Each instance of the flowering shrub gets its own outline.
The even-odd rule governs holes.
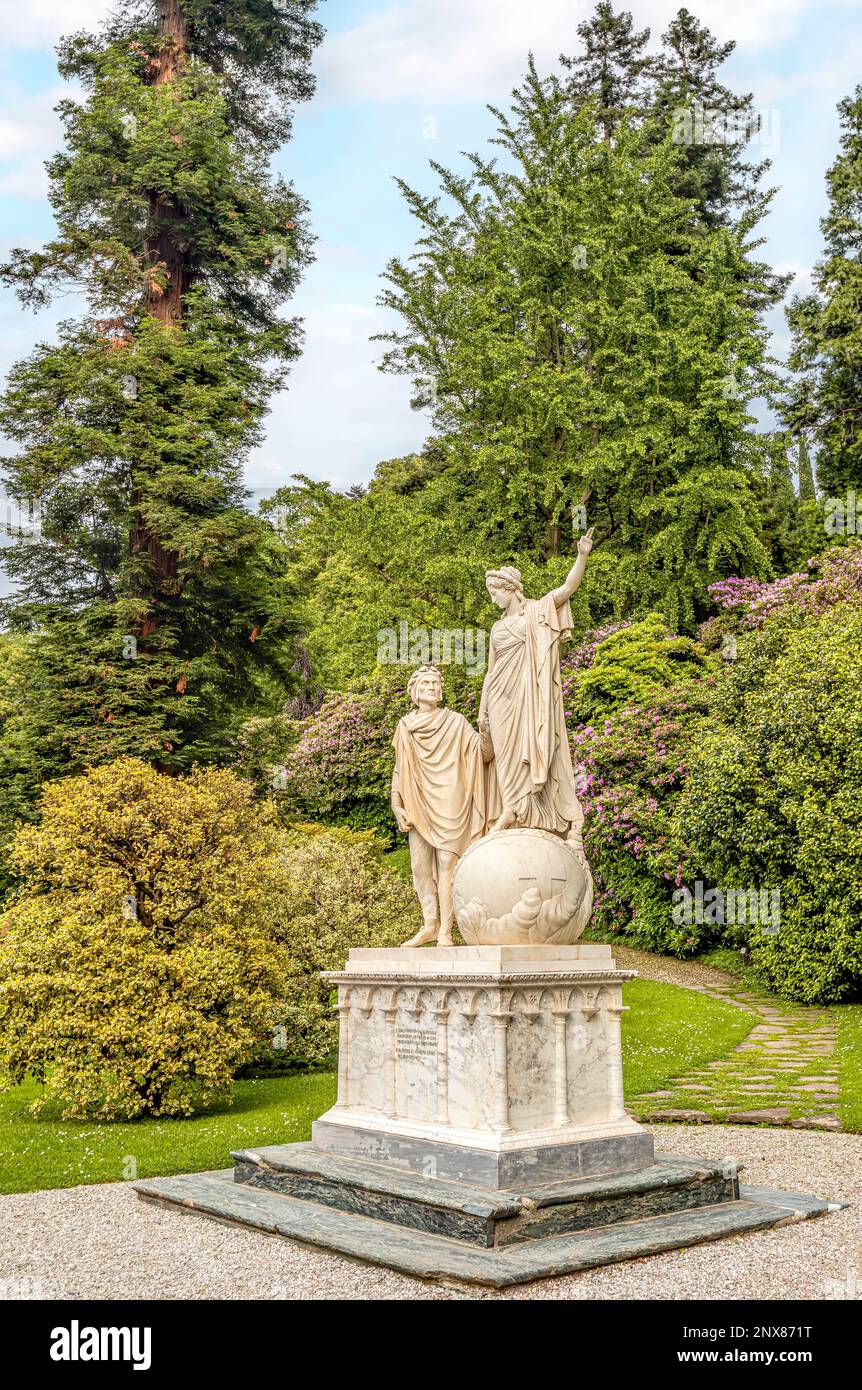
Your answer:
[[[561,663],[564,684],[570,689],[574,680],[574,673],[592,666],[599,646],[609,637],[630,625],[630,620],[610,622],[584,633],[576,645],[570,645],[564,648]]]
[[[406,685],[412,667],[395,666],[377,669],[374,674],[351,684],[346,691],[330,694],[315,714],[300,725],[298,738],[286,752],[281,769],[275,769],[276,785],[287,813],[304,818],[313,818],[358,829],[372,829],[391,841],[396,833],[388,797],[394,757],[391,744],[397,722],[410,708]],[[474,720],[478,705],[476,684],[455,666],[444,668],[444,701]]]
[[[760,629],[770,619],[780,614],[800,621],[824,612],[838,604],[849,602],[862,606],[862,542],[854,540],[841,544],[810,560],[806,571],[793,573],[768,583],[751,578],[727,578],[709,586],[709,593],[718,607],[739,630]],[[702,636],[727,628],[727,622],[713,618],[701,630]]]
[[[673,810],[688,775],[692,753],[703,728],[711,694],[710,682],[693,683],[662,692],[650,706],[631,705],[595,722],[578,726],[571,734],[572,757],[578,770],[579,794],[585,813],[585,846],[597,889],[591,928],[601,937],[623,932],[636,938],[645,948],[681,955],[691,954],[703,945],[698,928],[675,926],[672,916],[672,893],[690,877],[690,858],[673,831]]]
[[[779,931],[764,931],[758,923],[735,929],[735,940],[746,940],[752,962],[767,983],[779,992],[813,1005],[857,997],[862,987],[862,614],[857,597],[817,614],[822,588],[813,613],[802,622],[792,607],[772,615],[746,642],[716,705],[723,726],[705,739],[678,808],[675,831],[692,846],[712,883],[749,889],[776,889],[781,893]],[[841,563],[825,577],[827,584],[845,584],[859,561]]]

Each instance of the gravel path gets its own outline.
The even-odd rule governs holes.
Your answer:
[[[690,988],[701,988],[722,992],[738,987],[739,981],[731,974],[703,964],[696,960],[682,960],[658,955],[614,943],[612,947],[614,957],[620,969],[635,969],[645,978]]]
[[[459,1287],[438,1287],[282,1240],[143,1203],[126,1184],[107,1184],[0,1197],[0,1296],[81,1299],[310,1299],[405,1300],[476,1298],[532,1299],[820,1299],[862,1297],[862,1136],[721,1126],[662,1126],[653,1131],[663,1152],[716,1159],[733,1156],[745,1165],[744,1179],[752,1184],[806,1190],[853,1205],[818,1220],[526,1286],[497,1295]]]

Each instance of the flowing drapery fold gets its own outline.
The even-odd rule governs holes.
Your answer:
[[[394,738],[399,791],[408,819],[425,841],[437,849],[463,854],[472,841],[485,833],[486,807],[483,768],[478,734],[460,714],[446,707],[426,712],[415,710],[399,721]]]
[[[491,665],[484,685],[482,705],[488,719],[494,754],[495,770],[502,806],[514,810],[516,824],[566,834],[571,824],[580,825],[584,817],[575,791],[574,776],[565,722],[559,656],[560,642],[571,634],[572,620],[569,602],[557,608],[551,593],[538,600],[526,599],[523,614],[503,617],[491,631]]]

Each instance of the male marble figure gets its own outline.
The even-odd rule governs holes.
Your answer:
[[[436,940],[440,946],[451,946],[453,921],[452,876],[459,857],[485,830],[484,773],[479,735],[461,714],[441,705],[443,692],[441,672],[434,666],[422,666],[410,678],[407,690],[413,709],[399,721],[394,737],[395,765],[392,782],[391,805],[399,829],[408,834],[413,882],[423,913],[423,928],[403,945],[420,946]]]

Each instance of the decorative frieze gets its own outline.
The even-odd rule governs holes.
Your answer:
[[[614,969],[609,947],[525,947],[502,954],[494,948],[472,948],[465,968],[462,951],[355,952],[344,970],[327,974],[339,988],[339,1088],[337,1105],[324,1120],[391,1128],[393,1133],[433,1136],[497,1148],[525,1140],[558,1144],[586,1133],[630,1132],[635,1123],[624,1113],[620,1043],[621,986],[633,973]]]

